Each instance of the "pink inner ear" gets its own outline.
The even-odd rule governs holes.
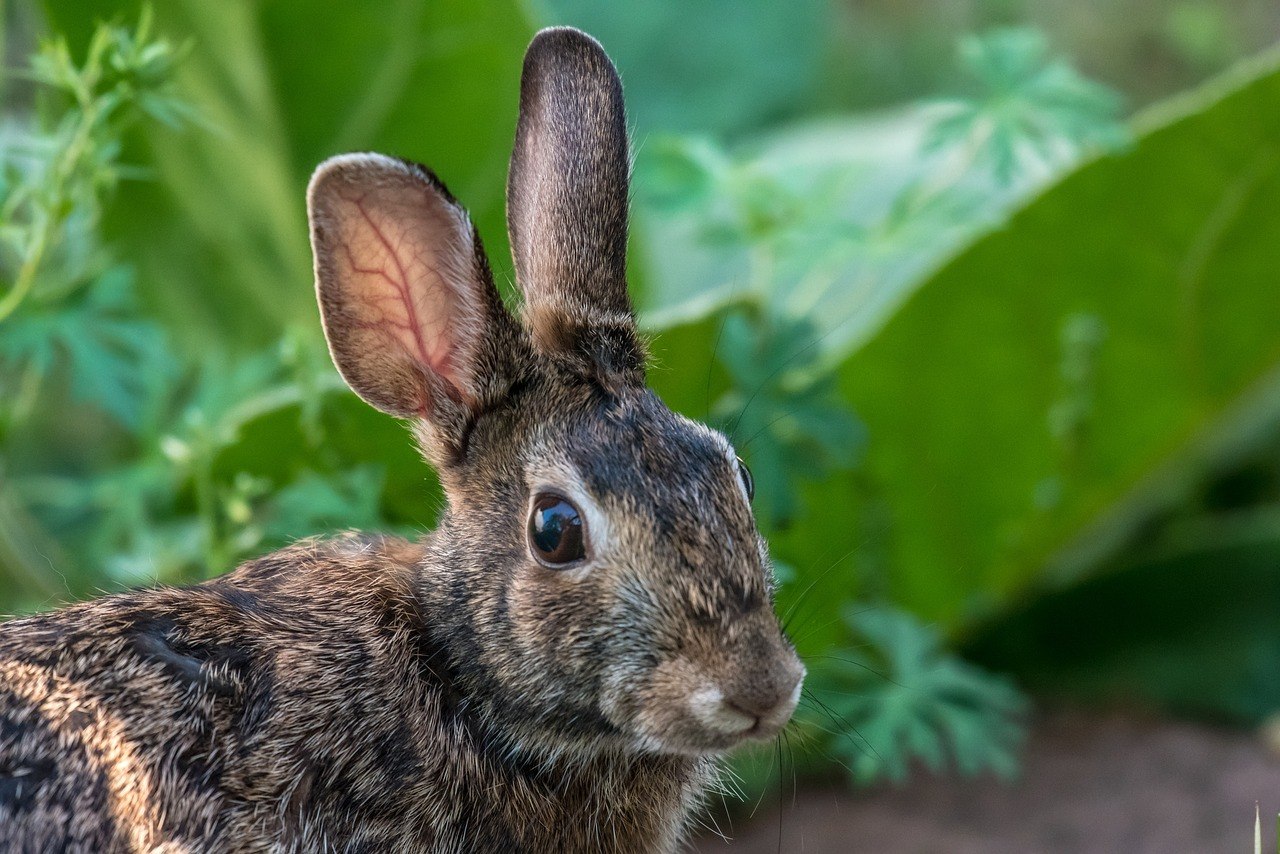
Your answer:
[[[472,286],[474,249],[469,223],[460,211],[415,187],[383,187],[343,200],[350,206],[341,226],[342,253],[348,273],[346,287],[351,326],[387,340],[412,362],[445,380],[462,399],[472,400],[471,377],[464,375],[456,350],[470,345],[479,331],[479,315]]]

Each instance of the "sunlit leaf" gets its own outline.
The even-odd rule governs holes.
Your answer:
[[[1103,150],[1124,144],[1129,136],[1118,119],[1121,104],[1115,92],[1080,75],[1066,62],[1050,57],[1046,37],[1032,29],[1005,29],[963,39],[960,49],[961,67],[972,89],[968,95],[940,103],[942,108],[924,144],[927,151],[956,147],[966,148],[976,167],[990,169],[999,182],[1013,182],[1024,158],[1060,166],[1090,149]]]

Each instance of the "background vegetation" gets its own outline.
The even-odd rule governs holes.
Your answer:
[[[324,352],[311,291],[302,188],[314,163],[337,151],[374,148],[430,163],[475,214],[503,288],[511,289],[501,202],[524,44],[540,24],[575,23],[598,35],[620,64],[631,105],[636,164],[633,290],[656,356],[651,379],[673,406],[728,429],[758,476],[758,512],[785,579],[780,606],[813,672],[792,760],[864,781],[904,777],[915,764],[1012,774],[1029,694],[1044,702],[1125,703],[1250,726],[1280,708],[1280,347],[1276,249],[1280,225],[1280,90],[1280,10],[1261,0],[890,2],[886,0],[652,0],[636,3],[409,0],[347,4],[173,0],[154,9],[103,0],[33,0],[5,5],[0,162],[0,613],[21,613],[133,584],[199,580],[296,537],[354,526],[415,533],[431,526],[440,491],[399,425],[361,405],[338,381]],[[778,759],[741,764],[746,788],[768,786]]]

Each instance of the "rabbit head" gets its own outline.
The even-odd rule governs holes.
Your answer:
[[[512,746],[581,753],[608,749],[703,756],[779,731],[794,710],[805,671],[774,615],[771,566],[750,512],[751,479],[724,435],[670,411],[645,384],[645,353],[625,286],[629,151],[620,80],[600,45],[577,30],[558,28],[538,33],[525,58],[516,141],[507,191],[509,231],[523,304],[519,321],[509,314],[495,287],[481,242],[466,213],[431,171],[375,153],[334,157],[317,168],[308,195],[319,302],[333,359],[352,389],[377,409],[411,421],[424,454],[438,469],[448,502],[422,565],[421,599],[446,655],[463,714],[486,719]]]

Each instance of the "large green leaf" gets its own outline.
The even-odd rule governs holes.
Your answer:
[[[852,543],[858,536],[849,520],[876,506],[888,521],[880,536],[893,598],[955,628],[1036,585],[1067,546],[1088,546],[1086,528],[1183,455],[1191,442],[1264,381],[1280,359],[1280,285],[1275,271],[1280,229],[1280,57],[1273,54],[1150,117],[1136,147],[1084,166],[1015,215],[1005,229],[980,240],[929,280],[875,338],[841,367],[841,387],[869,430],[866,469],[857,480],[822,486],[815,497],[832,519],[832,540]]]
[[[727,156],[707,141],[658,141],[639,153],[637,222],[646,238],[639,246],[645,289],[638,294],[643,323],[656,330],[688,322],[735,301],[759,300],[781,317],[807,318],[819,336],[818,354],[826,363],[837,362],[869,338],[927,276],[977,233],[988,229],[1056,173],[1052,167],[1036,163],[1008,182],[967,166],[964,150],[927,151],[926,139],[942,113],[937,106],[915,106],[865,117],[809,122],[762,136]],[[684,166],[704,173],[707,185],[698,198],[662,204],[652,201],[667,170]],[[765,233],[722,236],[725,198],[774,221]],[[929,182],[948,182],[953,184],[926,201]],[[688,194],[693,181],[680,174],[675,181]]]
[[[1280,663],[1280,628],[1275,613],[1280,596],[1280,522],[1274,507],[1237,513],[1192,532],[1194,539],[1175,549],[1165,536],[1160,545],[1108,572],[1016,608],[968,640],[965,657],[1014,676],[1021,685],[1041,695],[1094,704],[1142,702],[1188,715],[1256,726],[1280,707],[1280,683],[1273,677]]]
[[[377,149],[424,162],[436,170],[472,211],[495,259],[506,258],[502,205],[506,161],[513,136],[521,54],[533,29],[517,0],[478,4],[462,0],[386,0],[378,3],[329,5],[320,13],[302,0],[275,0],[271,2],[176,0],[156,6],[158,29],[173,40],[191,40],[191,53],[179,78],[179,90],[203,116],[208,126],[147,135],[158,180],[133,183],[116,200],[110,219],[124,255],[140,265],[143,295],[169,325],[185,330],[181,343],[198,350],[214,342],[260,344],[276,338],[287,320],[302,318],[315,326],[303,193],[310,170],[325,156],[347,150]],[[138,3],[103,0],[45,0],[54,29],[83,42],[95,20],[136,16]],[[510,265],[498,260],[499,279]]]

